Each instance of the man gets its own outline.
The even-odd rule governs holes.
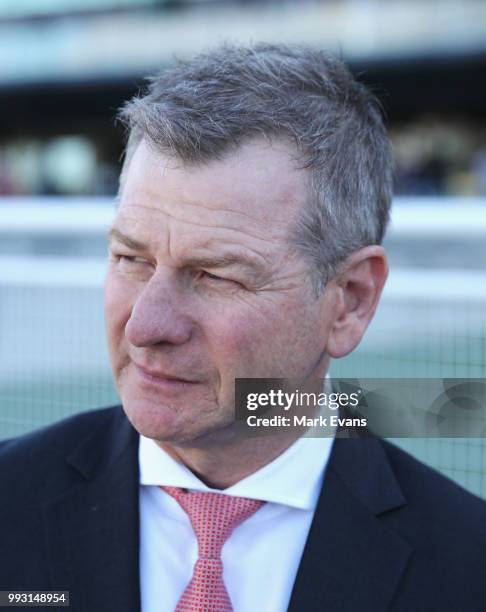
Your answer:
[[[486,609],[485,561],[485,504],[391,445],[378,439],[306,438],[296,428],[275,436],[245,436],[234,410],[235,378],[276,377],[307,382],[327,376],[330,359],[343,357],[358,345],[375,311],[388,272],[382,242],[391,198],[391,151],[376,102],[339,61],[322,52],[262,44],[247,48],[222,47],[153,77],[147,94],[129,101],[120,115],[130,131],[116,217],[110,232],[110,259],[106,285],[106,322],[113,373],[123,405],[76,416],[43,430],[2,444],[0,448],[1,490],[0,589],[70,590],[72,610],[134,612],[198,610],[239,611],[477,611]]]

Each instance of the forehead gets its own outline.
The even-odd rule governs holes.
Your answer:
[[[126,173],[115,225],[143,234],[159,234],[164,229],[179,237],[189,234],[192,240],[206,241],[221,238],[238,241],[266,239],[271,242],[287,239],[301,208],[305,205],[307,189],[307,172],[296,168],[289,145],[283,142],[271,143],[261,140],[256,140],[247,143],[222,159],[199,165],[186,165],[181,161],[161,154],[143,140],[133,155]]]

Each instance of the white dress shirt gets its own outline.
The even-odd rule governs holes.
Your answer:
[[[173,459],[151,439],[140,436],[139,456],[140,474],[140,571],[142,612],[173,612],[182,593],[192,577],[193,568],[198,556],[197,542],[189,518],[178,502],[159,488],[162,484],[198,491],[208,491],[262,500],[268,502],[234,530],[222,549],[223,578],[235,612],[286,612],[291,593],[320,492],[326,466],[334,438],[319,438],[301,437],[272,462],[223,491],[209,488],[187,468]]]

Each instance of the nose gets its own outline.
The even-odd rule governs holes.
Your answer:
[[[174,345],[183,344],[189,340],[191,336],[193,324],[187,315],[182,312],[182,297],[176,288],[169,286],[168,282],[154,275],[138,295],[133,307],[130,317],[125,327],[125,336],[131,344],[137,347],[145,347],[163,343]]]

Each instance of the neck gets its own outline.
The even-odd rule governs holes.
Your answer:
[[[185,465],[201,480],[209,487],[217,489],[226,489],[268,464],[283,452],[299,437],[299,433],[294,431],[293,435],[277,435],[238,439],[227,443],[222,443],[209,447],[194,447],[178,446],[158,441],[158,445],[177,461]]]

